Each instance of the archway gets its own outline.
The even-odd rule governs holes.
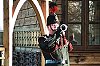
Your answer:
[[[39,22],[41,29],[42,34],[46,33],[47,31],[45,24],[45,22],[43,14],[39,4],[37,0],[28,0],[34,9],[36,13],[36,14],[38,17]],[[26,0],[20,0],[16,8],[13,16],[11,21],[13,21],[9,24],[11,25],[10,28],[10,40],[11,38],[10,42],[10,46],[13,46],[12,45],[12,36],[15,23],[17,16],[19,12],[19,11]],[[12,51],[12,48],[10,47],[10,51]],[[12,54],[11,52],[10,56],[13,57],[11,56]],[[10,61],[10,63],[11,63],[11,62]]]

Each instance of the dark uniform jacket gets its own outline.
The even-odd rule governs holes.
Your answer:
[[[48,36],[45,35],[41,37],[40,37],[38,41],[39,41],[39,45],[43,53],[45,60],[45,66],[71,66],[69,64],[69,60],[68,47],[69,42],[68,39],[67,41],[65,37],[61,36],[58,38],[56,38],[56,34]]]

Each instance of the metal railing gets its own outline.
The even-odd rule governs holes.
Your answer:
[[[42,34],[38,31],[14,31],[13,36],[13,66],[41,66],[41,52],[38,45],[38,37]]]

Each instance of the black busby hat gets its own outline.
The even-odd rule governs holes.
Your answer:
[[[58,23],[59,22],[57,16],[58,15],[49,15],[47,18],[47,26],[51,24]]]
[[[50,2],[49,4],[49,8],[56,6],[57,6],[56,2]]]

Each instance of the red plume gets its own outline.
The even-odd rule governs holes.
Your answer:
[[[59,10],[58,9],[56,2],[50,2],[49,5],[50,13],[55,13]]]
[[[56,6],[52,7],[54,8],[50,8],[50,13],[56,13],[58,11],[58,7]]]

